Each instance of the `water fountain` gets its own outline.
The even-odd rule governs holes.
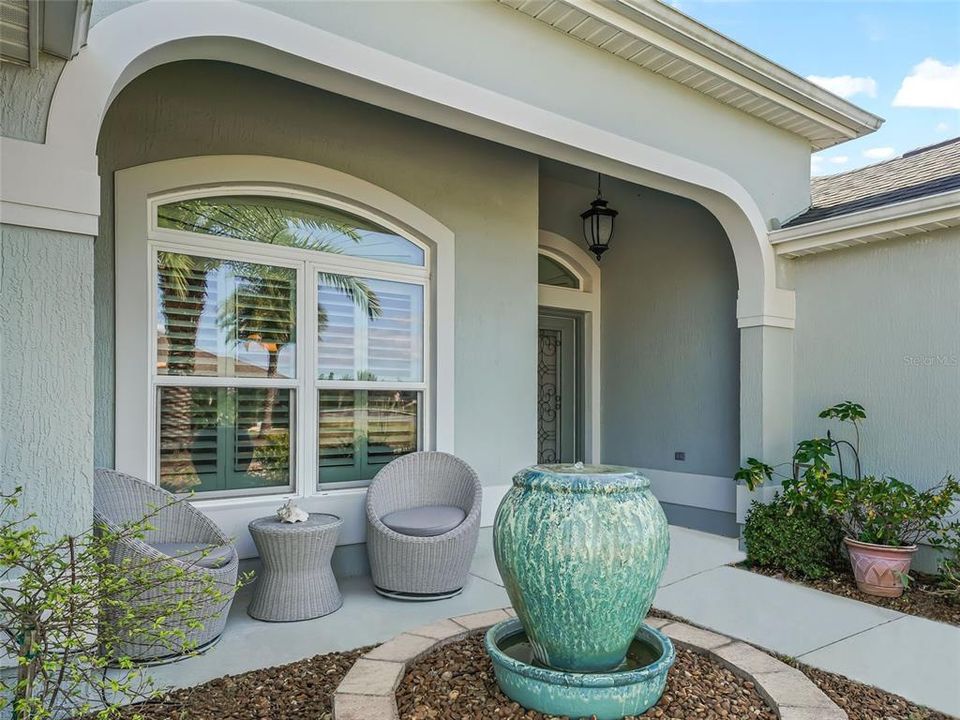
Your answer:
[[[552,715],[618,720],[625,716],[642,714],[660,699],[675,653],[669,638],[643,623],[666,564],[669,547],[668,524],[659,503],[649,490],[649,481],[632,468],[577,463],[573,465],[538,465],[519,472],[498,510],[494,525],[494,547],[497,564],[517,617],[491,627],[484,640],[503,693],[524,707]]]

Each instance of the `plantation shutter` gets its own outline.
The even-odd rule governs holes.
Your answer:
[[[368,433],[365,461],[367,465],[376,469],[388,463],[400,455],[415,451],[418,444],[418,425],[417,416],[419,400],[418,394],[413,392],[383,391],[368,391],[365,416]]]
[[[286,268],[276,268],[259,265],[240,265],[235,270],[230,283],[234,291],[230,297],[235,305],[227,311],[235,313],[237,338],[231,349],[234,363],[234,375],[246,377],[293,377],[295,362],[291,353],[280,356],[280,351],[295,342],[296,285],[294,272]]]
[[[321,283],[318,294],[319,327],[318,332],[317,359],[318,378],[332,380],[355,379],[355,348],[357,332],[354,303],[351,297],[336,288]]]
[[[163,328],[157,339],[157,366],[159,374],[217,376],[221,369],[218,354],[200,348],[217,348],[220,344],[218,328],[211,310],[218,307],[221,300],[219,283],[209,280],[208,275],[216,274],[202,260],[188,256],[160,253],[158,273],[158,306]]]
[[[233,467],[235,472],[244,473],[248,472],[257,455],[257,449],[265,446],[268,441],[264,436],[269,390],[261,388],[237,388],[236,393],[236,423],[233,429]],[[274,432],[282,432],[291,427],[291,416],[290,395],[288,391],[274,392],[270,424]],[[271,470],[275,472],[290,471],[289,456],[282,456],[272,459]]]
[[[321,390],[318,394],[318,423],[319,471],[323,482],[340,482],[356,478],[360,465],[360,452],[357,446],[360,440],[360,436],[355,409],[355,391],[345,390]]]
[[[218,486],[221,473],[219,454],[218,423],[219,410],[218,388],[192,387],[160,387],[159,392],[159,422],[160,426],[159,461],[159,479],[162,487],[179,492]]]
[[[405,380],[418,379],[416,375],[419,371],[415,362],[419,360],[420,354],[417,347],[417,329],[414,324],[413,311],[414,300],[409,291],[403,292],[390,292],[382,290],[378,293],[381,307],[381,316],[371,320],[368,335],[366,366],[373,377],[380,379],[400,379]],[[398,283],[389,283],[404,290],[413,289],[419,290],[418,286],[402,285]],[[420,322],[419,311],[416,323]]]

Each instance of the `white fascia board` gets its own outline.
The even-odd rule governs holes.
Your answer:
[[[960,224],[960,189],[831,218],[770,232],[768,237],[778,256],[791,257],[836,249],[853,244],[873,242],[888,239],[892,236],[912,234],[918,232],[950,227]]]
[[[849,127],[861,126],[868,133],[881,127],[883,119],[828,91],[797,74],[721,34],[670,6],[655,0],[618,0],[620,5],[638,9],[651,19],[661,24],[661,33],[667,36],[675,34],[681,43],[778,93],[803,104],[810,110],[834,119]]]
[[[60,161],[56,150],[48,145],[9,138],[1,138],[0,145],[0,222],[17,225],[90,235],[97,235],[100,207],[100,179],[93,158],[86,168],[77,169],[66,167]]]
[[[662,49],[757,95],[774,101],[786,108],[830,129],[837,134],[836,141],[857,138],[875,131],[883,124],[883,119],[835,95],[656,0],[618,0],[613,4],[595,0],[562,0],[568,5],[616,29]]]

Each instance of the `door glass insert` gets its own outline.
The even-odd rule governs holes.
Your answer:
[[[545,464],[559,462],[560,397],[559,393],[560,379],[560,330],[540,327],[539,332],[538,363],[538,463]]]
[[[579,317],[547,311],[540,314],[538,332],[538,463],[571,463],[582,459],[582,400],[580,394],[579,362],[580,354]]]

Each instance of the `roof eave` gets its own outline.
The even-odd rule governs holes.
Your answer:
[[[721,34],[670,6],[655,0],[613,0],[618,4],[642,14],[662,26],[664,34],[675,34],[696,51],[763,85],[769,89],[801,103],[811,111],[849,126],[859,137],[879,129],[884,119],[830,92],[799,75]]]
[[[960,189],[941,193],[790,227],[769,232],[768,237],[778,256],[790,258],[921,233],[960,226]]]
[[[498,0],[583,42],[628,60],[627,56],[580,33],[565,21],[558,23],[548,19],[558,5],[618,33],[655,48],[738,89],[741,97],[756,98],[767,106],[754,112],[752,107],[738,109],[807,139],[813,148],[819,150],[874,132],[882,125],[883,119],[825,90],[657,0]],[[699,82],[687,86],[724,102],[723,95],[715,96]],[[685,81],[670,77],[678,83],[688,85]]]

